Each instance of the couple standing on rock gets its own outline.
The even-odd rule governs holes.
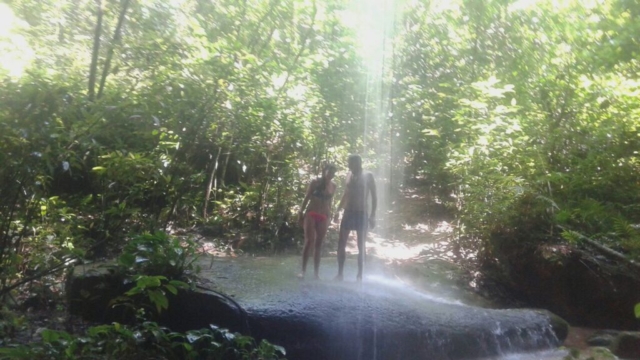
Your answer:
[[[346,255],[346,242],[351,231],[355,230],[357,234],[358,258],[358,269],[357,280],[361,282],[365,252],[365,243],[367,230],[375,228],[375,216],[377,205],[376,185],[373,175],[369,172],[364,172],[362,168],[362,158],[358,155],[349,155],[348,160],[349,172],[346,179],[344,192],[334,216],[334,222],[338,221],[340,209],[344,209],[344,213],[340,224],[338,250],[338,273],[335,280],[343,280],[343,272]],[[336,190],[336,185],[332,180],[336,171],[336,167],[330,164],[324,166],[321,177],[311,181],[299,213],[299,220],[304,230],[305,243],[302,258],[302,272],[299,277],[304,278],[310,253],[314,251],[314,279],[320,279],[318,274],[322,244],[328,228],[333,196]],[[371,194],[371,213],[368,214],[368,194]]]

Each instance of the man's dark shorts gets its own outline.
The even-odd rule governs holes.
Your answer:
[[[342,219],[340,226],[341,231],[346,230],[350,231],[353,230],[360,231],[358,230],[366,231],[368,227],[368,219],[366,211],[349,211],[345,210]]]

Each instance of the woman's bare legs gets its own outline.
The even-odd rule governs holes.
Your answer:
[[[303,222],[304,235],[305,239],[305,244],[303,249],[302,264],[302,273],[298,275],[300,278],[304,278],[308,261],[310,254],[313,250],[316,245],[316,231],[315,220],[311,216],[305,215]]]
[[[316,230],[314,260],[314,275],[315,279],[319,280],[319,268],[322,250],[322,245],[328,228],[329,222],[327,218],[326,220],[316,223]]]

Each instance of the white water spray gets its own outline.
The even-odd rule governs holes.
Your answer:
[[[358,36],[358,49],[366,75],[366,79],[363,90],[364,95],[363,157],[366,167],[372,170],[377,182],[378,205],[377,214],[378,223],[374,231],[385,238],[386,221],[385,216],[389,208],[390,194],[390,185],[392,181],[392,150],[392,146],[389,121],[390,117],[390,87],[392,80],[393,40],[395,21],[396,5],[394,0],[354,0],[350,10],[350,18]]]

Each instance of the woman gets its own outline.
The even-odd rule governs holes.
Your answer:
[[[305,243],[303,251],[302,266],[302,273],[297,276],[304,279],[310,251],[314,251],[314,279],[320,279],[318,275],[322,244],[328,228],[332,201],[333,196],[336,189],[336,185],[332,180],[336,171],[336,167],[330,163],[324,166],[321,177],[311,181],[305,196],[299,215],[299,222],[303,227],[304,231]]]

